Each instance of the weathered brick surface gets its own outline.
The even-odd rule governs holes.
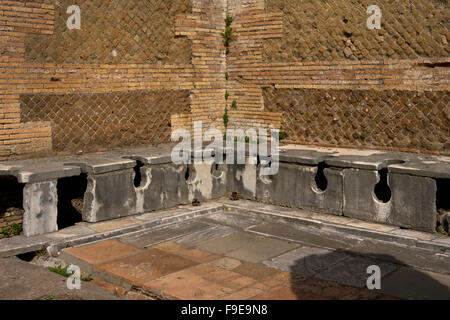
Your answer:
[[[74,3],[66,1],[38,0],[33,2],[0,0],[0,160],[63,149],[61,141],[68,142],[66,150],[78,148],[89,149],[98,145],[109,146],[159,142],[168,138],[170,114],[189,111],[188,90],[192,89],[194,79],[191,58],[191,43],[185,36],[175,37],[176,14],[191,12],[190,0],[170,1],[78,1]],[[60,123],[67,108],[59,106],[61,95],[87,95],[116,98],[118,93],[125,95],[136,91],[136,97],[121,106],[100,98],[98,106],[89,105],[90,114],[85,109],[73,116],[79,123]],[[82,6],[82,30],[67,30],[65,20],[69,15],[64,12],[70,3]],[[88,130],[92,135],[88,140],[78,133],[86,131],[86,124],[99,115],[105,116],[106,122],[98,122]],[[131,118],[136,118],[142,128],[129,130]],[[125,111],[125,113],[112,116],[113,112]],[[26,96],[36,97],[33,103]],[[67,128],[67,133],[61,133],[62,128]],[[46,95],[45,102],[38,99]],[[116,50],[117,56],[111,53]],[[73,104],[69,108],[76,109]]]
[[[143,144],[169,142],[171,131],[170,122],[172,114],[180,111],[189,112],[190,106],[189,91],[185,91],[143,91],[108,93],[65,94],[59,95],[50,94],[22,95],[20,101],[22,106],[21,113],[23,122],[48,121],[52,124],[52,135],[53,149],[57,151],[90,151],[99,148],[107,148]]]
[[[141,0],[111,1],[99,0],[83,1],[61,0],[55,3],[55,27],[52,35],[27,35],[25,42],[25,60],[30,62],[49,63],[92,63],[113,64],[131,63],[166,64],[189,64],[191,59],[191,45],[187,38],[175,38],[174,32],[176,15],[190,12],[192,8],[189,0]],[[66,25],[68,15],[66,11],[69,5],[78,4],[81,10],[81,30],[69,30]]]
[[[257,82],[254,76],[259,73],[263,63],[262,54],[263,42],[268,39],[280,38],[282,35],[282,18],[281,14],[266,14],[264,10],[264,0],[252,0],[248,1],[238,0],[228,2],[228,16],[233,17],[233,22],[232,26],[235,39],[231,44],[229,53],[227,56],[227,70],[229,73],[229,79],[226,83],[226,88],[229,94],[229,98],[227,102],[230,120],[229,127],[239,128],[258,127],[265,127],[280,128],[281,113],[268,112],[264,108],[261,85]],[[231,107],[234,100],[237,104],[236,108]],[[251,81],[246,81],[247,76],[251,78]],[[259,79],[259,74],[255,77]]]
[[[333,0],[329,1],[315,0],[266,0],[266,12],[283,12],[284,34],[282,39],[274,39],[266,41],[264,45],[264,60],[270,62],[287,61],[317,61],[377,59],[408,59],[420,57],[435,57],[448,56],[450,49],[447,42],[450,41],[449,26],[450,9],[445,1],[433,0],[419,0],[403,1],[381,0],[376,1],[368,0]],[[369,6],[377,4],[382,10],[382,30],[368,30],[366,21],[369,16],[366,11]]]
[[[372,146],[417,149],[450,152],[450,95],[448,91],[437,91],[415,92],[395,90],[346,90],[330,89],[326,90],[316,89],[274,89],[268,88],[264,90],[265,107],[271,111],[283,112],[283,125],[290,140],[302,143],[320,143],[350,146]]]

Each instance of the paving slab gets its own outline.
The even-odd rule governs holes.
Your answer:
[[[227,257],[225,257],[210,262],[209,265],[213,266],[214,267],[220,268],[232,271],[233,270],[237,268],[241,265],[242,265],[242,262],[239,260]]]
[[[0,258],[5,257],[9,257],[14,256],[25,253],[42,250],[44,248],[50,243],[50,239],[45,236],[26,237],[24,236],[14,236],[16,237],[0,239]]]
[[[376,265],[380,267],[382,277],[383,277],[399,268],[393,264],[369,259],[360,257],[350,257],[352,258],[346,259],[332,267],[316,275],[317,278],[324,280],[336,282],[340,284],[361,288],[366,287],[367,283],[367,279],[371,276],[367,272],[369,266]]]
[[[215,224],[219,224],[237,228],[242,229],[246,229],[252,226],[257,225],[261,223],[261,219],[258,219],[251,216],[237,213],[233,212],[222,212],[220,213],[212,214],[201,218],[201,221],[203,221]]]
[[[432,234],[433,240],[426,233],[395,230],[379,229],[377,224],[366,223],[349,225],[354,221],[346,220],[344,224],[336,225],[343,220],[339,217],[330,223],[323,214],[314,219],[313,213],[296,215],[297,210],[284,208],[281,213],[276,210],[277,206],[271,206],[257,212],[253,209],[235,213],[234,205],[230,206],[232,211],[226,213],[210,211],[218,209],[217,204],[206,203],[212,208],[206,212],[214,218],[205,221],[206,215],[196,215],[197,209],[175,208],[171,214],[148,220],[145,224],[148,230],[141,230],[132,226],[123,228],[124,232],[116,232],[118,229],[80,236],[87,241],[101,240],[101,235],[119,236],[119,240],[111,240],[65,250],[61,257],[73,257],[68,262],[80,266],[83,272],[124,287],[125,292],[134,286],[145,287],[149,282],[154,285],[143,291],[151,297],[199,299],[250,299],[270,293],[271,298],[291,295],[301,299],[315,298],[338,299],[378,299],[381,293],[368,293],[364,286],[369,275],[364,272],[364,282],[359,281],[360,276],[356,271],[362,263],[340,266],[345,262],[356,257],[366,261],[392,261],[393,265],[418,263],[422,266],[430,265],[440,270],[448,270],[448,245],[437,246],[435,242],[444,238]],[[54,238],[44,238],[47,243],[54,239],[63,245],[72,242],[71,247],[79,240],[67,237],[80,228],[88,228],[86,222],[62,232]],[[200,265],[209,265],[194,270],[199,273],[181,282],[171,276],[176,273],[185,272]],[[247,221],[272,221],[249,227],[246,231],[242,231]],[[159,250],[160,256],[140,258],[148,250]],[[348,249],[352,251],[338,252],[324,247]],[[192,263],[184,266],[176,261],[188,261]],[[137,224],[144,225],[144,220],[136,219]],[[230,272],[224,274],[207,268]],[[240,221],[236,216],[250,218]],[[388,296],[399,294],[393,291]],[[129,220],[125,218],[113,222]],[[105,270],[99,267],[105,265]]]
[[[302,227],[298,227],[287,224],[277,223],[266,223],[264,224],[250,228],[246,231],[263,235],[275,237],[308,245],[312,245],[336,249],[343,249],[350,248],[355,243],[359,242],[358,238],[348,238],[331,231]]]
[[[431,250],[424,245],[431,243],[423,241],[422,247],[419,247],[420,242],[415,242],[411,245],[395,242],[379,241],[375,241],[371,239],[366,239],[354,245],[350,249],[353,254],[362,255],[385,261],[392,262],[396,264],[409,266],[427,270],[446,274],[450,274],[450,252],[445,253],[445,249],[440,250],[434,243],[432,246],[433,250]]]
[[[44,299],[59,300],[117,300],[117,297],[92,283],[83,281],[81,284],[81,290],[69,290],[67,287],[67,279],[40,266],[33,265],[15,257],[11,258],[4,258],[0,259],[0,300],[40,300]]]
[[[282,273],[282,271],[264,265],[259,263],[258,264],[254,263],[246,262],[245,261],[240,263],[237,267],[233,268],[232,271],[240,274],[254,279],[258,281],[263,282],[266,280],[271,279]]]
[[[203,223],[195,221],[186,221],[188,222],[178,223],[159,228],[131,236],[121,238],[121,242],[123,242],[143,249],[144,248],[163,242],[176,239],[181,237],[187,235],[210,228],[210,225]]]
[[[166,252],[172,253],[195,262],[201,263],[205,263],[213,261],[218,259],[221,257],[208,252],[204,251],[194,248],[187,247],[172,241],[168,241],[157,245],[151,248],[159,249]]]
[[[226,256],[232,257],[240,260],[250,262],[257,263],[282,254],[286,252],[294,249],[299,247],[300,245],[297,243],[290,242],[272,238],[264,237],[257,237],[255,240],[248,243],[244,243],[242,247],[233,251],[226,253]]]
[[[381,298],[392,298],[383,296],[381,293],[368,290],[367,288],[357,288],[343,285],[333,282],[311,278],[304,281],[297,281],[293,279],[289,285],[293,293],[296,294],[298,300],[308,300],[315,299],[321,300],[325,299],[332,300],[375,300]]]
[[[155,248],[150,248],[134,256],[114,260],[109,262],[98,264],[94,267],[96,271],[105,272],[124,280],[134,285],[141,286],[146,282],[183,269],[196,265],[196,263],[190,260],[181,257]]]
[[[268,291],[256,296],[251,299],[253,300],[299,300],[299,296],[298,295],[292,288],[285,286],[281,287],[280,287],[268,290]],[[303,296],[303,300],[307,300],[308,298],[311,300],[317,300],[321,298],[321,297],[314,295],[310,295],[306,296]]]
[[[120,258],[137,254],[143,251],[136,248],[122,243],[116,240],[107,240],[83,246],[64,250],[65,253],[73,256],[88,263],[92,264],[96,264]]]
[[[381,284],[383,293],[407,299],[417,299],[450,300],[450,276],[449,276],[428,272],[421,270],[420,271],[409,268],[400,268],[400,269],[384,277]]]
[[[90,229],[100,232],[110,231],[112,230],[124,228],[129,226],[136,225],[142,222],[142,221],[132,218],[120,218],[122,219],[117,219],[109,221],[96,223],[94,224],[89,225]]]
[[[245,288],[234,293],[225,296],[219,299],[222,300],[249,300],[255,297],[264,293],[264,290],[258,288],[248,287],[250,288]]]
[[[291,251],[272,259],[262,262],[267,266],[306,277],[308,277],[325,270],[350,257],[342,252],[312,247],[303,247]]]
[[[260,236],[253,234],[245,232],[236,232],[232,234],[224,237],[223,237],[203,242],[198,245],[199,249],[211,252],[217,254],[222,255],[227,253],[241,248],[245,245],[247,245],[252,242],[259,240]]]
[[[195,246],[208,241],[224,237],[229,235],[237,231],[237,230],[231,227],[225,226],[211,226],[204,230],[195,232],[180,238],[175,242],[189,246]]]
[[[411,230],[399,229],[397,228],[389,232],[394,234],[412,238],[417,239],[429,241],[438,238],[439,235],[430,233],[422,232]]]
[[[58,240],[67,239],[94,234],[97,232],[93,230],[87,226],[83,224],[70,227],[60,230],[57,232],[49,234],[46,234],[45,237],[46,237],[53,240]]]
[[[211,266],[207,264],[202,264],[197,266],[177,272],[161,278],[148,282],[143,286],[144,290],[148,290],[157,293],[163,297],[187,300],[212,300],[221,298],[243,289],[255,283],[255,280],[240,275],[231,271]]]

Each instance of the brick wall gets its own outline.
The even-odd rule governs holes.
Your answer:
[[[25,38],[25,61],[41,63],[63,63],[142,64],[189,64],[191,59],[191,46],[189,40],[185,37],[175,38],[175,18],[178,14],[189,13],[192,9],[190,0],[173,0],[169,1],[153,0],[138,0],[116,1],[94,0],[87,1],[59,0],[58,2],[50,1],[55,6],[54,13],[54,28],[51,35],[27,34]],[[66,25],[68,15],[66,11],[69,6],[75,4],[79,5],[82,17],[80,30],[69,30]]]
[[[427,91],[423,92],[400,90],[388,90],[324,89],[280,89],[266,88],[263,93],[267,109],[273,111],[284,113],[282,125],[285,129],[289,139],[304,144],[330,144],[344,146],[381,146],[389,148],[415,149],[443,151],[450,151],[450,119],[449,96],[448,91]]]
[[[113,146],[158,143],[168,138],[170,130],[181,127],[191,129],[193,121],[202,120],[205,130],[208,126],[223,127],[222,115],[228,107],[231,128],[255,126],[285,128],[289,142],[385,148],[400,148],[449,153],[449,38],[449,5],[437,0],[412,1],[368,0],[331,1],[311,0],[148,0],[110,1],[52,0],[16,1],[0,0],[0,159],[28,156],[41,152],[88,150]],[[368,30],[366,7],[372,4],[380,5],[383,13],[382,30]],[[81,7],[81,30],[68,30],[66,8],[75,3]],[[222,34],[227,16],[233,17],[233,32],[236,37],[227,55],[223,43]]]
[[[9,159],[59,151],[95,150],[100,147],[158,143],[168,141],[172,115],[191,111],[189,91],[193,89],[194,71],[191,61],[191,42],[186,36],[175,36],[175,25],[178,15],[188,14],[193,10],[190,0],[162,1],[157,0],[135,1],[8,1],[0,0],[0,159]],[[65,13],[69,5],[78,4],[81,9],[81,30],[69,30],[65,24],[70,14]]]
[[[266,0],[266,11],[271,12],[281,12],[283,16],[283,38],[266,41],[264,45],[264,60],[269,62],[318,61],[383,59],[413,59],[421,57],[445,57],[449,55],[450,49],[446,44],[449,34],[449,23],[448,18],[450,14],[449,6],[442,4],[447,1],[433,0],[415,0],[403,1],[381,0],[346,0],[345,2],[338,0],[323,1],[319,0]],[[369,15],[365,12],[370,5],[378,5],[382,10],[382,21],[380,30],[368,30],[366,21]]]
[[[428,0],[397,1],[381,0],[377,1],[355,0],[348,1],[292,0],[265,0],[266,15],[282,15],[283,32],[281,37],[264,40],[262,63],[245,69],[236,69],[235,76],[244,84],[255,84],[263,88],[264,106],[267,111],[282,112],[282,125],[288,135],[288,142],[308,144],[370,147],[385,149],[400,149],[410,151],[429,151],[450,154],[450,101],[449,97],[450,73],[449,41],[450,11],[446,1]],[[378,4],[382,11],[381,30],[369,30],[366,25],[368,5]]]
[[[189,90],[161,91],[142,91],[107,93],[40,94],[20,95],[20,102],[22,106],[21,114],[23,122],[36,122],[49,121],[52,125],[52,137],[53,147],[55,151],[85,152],[103,149],[133,145],[144,145],[150,143],[163,143],[170,140],[171,130],[171,115],[181,111],[190,112]]]

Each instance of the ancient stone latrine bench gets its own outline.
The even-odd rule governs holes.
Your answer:
[[[16,190],[23,193],[23,208],[24,212],[23,219],[23,228],[25,236],[31,236],[49,233],[58,230],[57,220],[58,220],[58,186],[58,180],[62,180],[66,178],[80,176],[81,172],[80,168],[75,166],[65,166],[61,159],[39,159],[13,162],[0,164],[0,183],[5,183],[21,187]]]
[[[169,208],[190,203],[196,198],[200,202],[219,198],[236,191],[241,198],[276,205],[356,218],[362,220],[388,224],[410,229],[436,233],[437,209],[449,209],[450,187],[450,161],[436,157],[402,153],[376,153],[370,156],[338,155],[332,152],[323,152],[304,150],[289,150],[280,152],[279,173],[272,176],[264,176],[260,174],[263,164],[258,157],[251,162],[247,155],[247,164],[234,165],[197,163],[176,165],[172,162],[169,150],[151,148],[119,153],[92,154],[85,156],[79,156],[5,162],[0,165],[0,182],[4,190],[10,183],[22,193],[24,214],[23,221],[24,234],[28,237],[54,232],[79,221],[97,222]]]

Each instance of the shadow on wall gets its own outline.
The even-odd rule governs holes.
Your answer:
[[[404,263],[389,255],[371,254],[363,255],[355,252],[339,250],[335,251],[319,248],[309,248],[303,247],[291,253],[301,257],[288,267],[291,274],[291,290],[299,300],[324,299],[354,300],[391,299],[417,299],[450,300],[450,275],[442,275],[410,268],[404,267]],[[381,289],[368,290],[367,286],[368,279],[374,280],[374,271],[368,272],[368,268],[372,266],[379,266],[381,273],[380,283]],[[376,281],[370,281],[372,285]]]

